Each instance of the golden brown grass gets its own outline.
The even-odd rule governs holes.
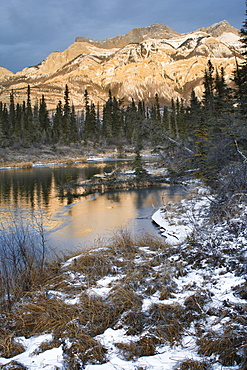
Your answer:
[[[100,364],[105,362],[105,357],[106,349],[98,342],[89,335],[82,334],[77,336],[76,340],[74,340],[70,346],[64,346],[64,350],[66,367],[71,370],[75,370],[83,368],[82,366],[87,363],[96,364]]]
[[[0,366],[0,369],[3,370],[27,370],[27,367],[26,367],[17,361],[14,360],[9,363],[5,365]]]
[[[207,370],[211,369],[211,367],[209,363],[202,361],[202,362],[194,360],[188,359],[179,364],[179,369],[182,370]]]
[[[23,352],[24,352],[24,347],[20,344],[15,342],[13,336],[13,334],[8,334],[10,335],[2,335],[0,339],[0,351],[1,357],[10,358],[15,356]]]
[[[142,356],[151,356],[155,354],[158,346],[164,343],[172,346],[180,343],[184,333],[194,320],[197,333],[199,353],[202,357],[202,362],[189,359],[185,360],[178,365],[180,370],[210,370],[210,362],[203,361],[203,357],[217,358],[222,366],[230,366],[237,364],[241,370],[247,369],[246,322],[246,307],[212,308],[206,312],[205,305],[211,302],[210,294],[205,291],[196,290],[182,304],[174,303],[166,304],[163,300],[174,297],[177,287],[172,278],[185,273],[180,261],[170,263],[167,259],[175,249],[169,249],[157,240],[152,243],[153,238],[141,239],[140,243],[128,233],[121,230],[119,240],[116,234],[110,244],[99,250],[87,251],[76,257],[70,265],[54,262],[46,266],[39,286],[33,288],[22,296],[22,300],[16,303],[8,314],[2,312],[0,319],[0,356],[10,357],[21,350],[13,340],[14,336],[24,335],[28,337],[36,334],[53,333],[53,341],[42,344],[36,354],[63,344],[67,369],[80,369],[87,363],[96,364],[106,362],[106,349],[94,338],[109,328],[124,329],[127,335],[140,335],[140,339],[127,343],[115,343],[124,359],[132,360]],[[222,336],[212,332],[207,332],[203,324],[204,315],[217,315],[219,324],[225,316],[229,319]],[[98,280],[106,276],[115,276],[118,272],[117,279],[109,284],[110,291],[104,298],[92,294],[90,288],[95,286]],[[155,293],[159,293],[160,302],[151,305],[147,311],[142,311],[143,299]],[[65,298],[78,298],[77,304],[67,304]],[[244,294],[245,285],[235,292]],[[186,289],[197,289],[190,284]],[[149,247],[144,250],[138,247]],[[181,258],[186,258],[185,253]]]
[[[235,364],[242,365],[241,369],[247,368],[247,340],[246,331],[241,332],[234,326],[226,326],[224,333],[220,336],[216,333],[212,332],[206,333],[202,338],[197,340],[199,347],[198,353],[205,356],[217,355],[220,363],[224,366],[234,366]]]
[[[69,305],[65,303],[61,300],[55,297],[48,299],[45,293],[36,298],[33,303],[20,304],[15,311],[16,321],[15,329],[16,333],[20,335],[24,335],[28,337],[37,334],[47,333],[54,332],[54,333],[58,332],[61,334],[67,332],[71,321],[76,318],[78,314],[78,310],[77,306],[73,305]]]
[[[118,285],[111,289],[111,290],[108,296],[107,301],[109,303],[113,306],[117,313],[120,314],[126,311],[131,310],[137,310],[141,307],[142,303],[142,298],[137,295],[136,293],[129,289],[125,288],[120,285]]]
[[[117,329],[124,328],[126,332],[127,335],[137,335],[141,334],[144,329],[145,321],[145,315],[142,311],[134,310],[129,310],[121,316],[119,323],[113,328]]]
[[[111,327],[115,324],[119,317],[118,309],[107,303],[103,301],[101,297],[97,296],[93,296],[82,294],[80,298],[81,303],[77,306],[79,311],[78,320],[79,324],[83,326],[86,333],[92,335],[90,336],[95,336],[104,332],[107,328]]]
[[[92,253],[89,252],[79,256],[78,258],[75,258],[69,268],[73,272],[78,272],[85,275],[85,279],[86,279],[88,283],[95,283],[100,278],[110,274],[114,273],[114,269],[113,271],[112,266],[111,259],[110,261],[109,257],[104,256],[102,252],[98,251],[95,251]]]
[[[29,169],[33,167],[33,163],[31,162],[13,162],[15,163],[10,163],[1,165],[1,167],[5,167],[7,168],[9,167],[14,168]]]
[[[154,303],[150,308],[148,312],[149,316],[148,321],[154,329],[155,334],[167,341],[172,345],[179,342],[181,338],[183,332],[185,328],[184,315],[184,308],[178,304],[170,304],[172,305],[164,304],[158,304]]]
[[[161,343],[161,340],[153,335],[147,334],[143,336],[138,340],[139,341],[128,343],[115,343],[115,346],[119,348],[120,349],[122,353],[124,358],[128,361],[134,359],[132,358],[136,358],[144,356],[151,356],[155,354],[156,352],[156,346]]]

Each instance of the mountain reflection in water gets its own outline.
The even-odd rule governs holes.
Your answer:
[[[42,211],[45,215],[46,238],[50,246],[65,250],[93,245],[99,239],[111,237],[115,230],[124,226],[134,233],[148,232],[158,234],[157,230],[152,223],[150,217],[154,210],[170,200],[178,201],[186,195],[184,189],[178,186],[161,186],[152,188],[123,191],[113,191],[102,194],[97,194],[76,198],[61,196],[61,186],[71,185],[91,178],[95,175],[113,171],[117,166],[126,169],[131,169],[131,162],[104,162],[100,163],[90,163],[56,167],[39,167],[23,170],[0,171],[0,211],[1,223],[6,227],[9,221],[9,215],[16,212],[21,213],[27,223],[33,213]]]

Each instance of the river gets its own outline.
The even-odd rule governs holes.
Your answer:
[[[76,198],[66,197],[61,190],[61,186],[79,183],[100,174],[108,173],[117,168],[126,170],[131,169],[131,161],[104,161],[88,163],[79,163],[71,165],[61,166],[33,167],[29,169],[5,170],[0,170],[0,216],[2,227],[6,228],[15,220],[20,217],[26,223],[30,222],[32,215],[41,215],[44,224],[46,241],[48,245],[60,251],[71,251],[96,245],[101,239],[108,240],[120,228],[125,228],[135,235],[147,232],[158,236],[158,229],[152,224],[151,216],[154,211],[167,202],[172,201],[177,201],[186,196],[185,190],[179,186],[170,186],[165,184],[152,188],[105,192]]]

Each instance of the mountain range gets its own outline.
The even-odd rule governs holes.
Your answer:
[[[241,52],[240,31],[232,26],[225,20],[208,27],[199,29],[189,33],[179,33],[162,24],[156,24],[146,27],[133,29],[129,33],[100,41],[78,36],[74,43],[62,52],[53,52],[37,66],[24,68],[21,72],[13,73],[0,66],[0,100],[8,104],[10,91],[14,91],[15,102],[21,102],[26,99],[27,84],[31,86],[31,97],[33,105],[44,93],[49,110],[55,108],[59,100],[63,101],[65,85],[69,87],[71,101],[77,110],[84,108],[84,93],[86,88],[91,100],[102,105],[107,100],[110,88],[113,95],[119,98],[123,98],[125,102],[130,102],[132,98],[137,102],[142,100],[150,104],[157,92],[161,103],[169,105],[171,98],[189,100],[192,88],[200,98],[203,94],[203,78],[209,58],[216,69],[224,68],[227,83],[232,84],[233,71],[236,67],[236,60],[241,62]]]

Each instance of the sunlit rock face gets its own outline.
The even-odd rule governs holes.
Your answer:
[[[31,87],[31,97],[34,104],[44,93],[49,110],[55,108],[59,100],[63,101],[65,83],[69,88],[71,101],[77,110],[83,109],[84,103],[84,93],[87,88],[91,100],[102,105],[107,98],[110,90],[118,98],[123,98],[126,103],[130,102],[132,98],[137,102],[143,99],[147,104],[152,101],[157,92],[162,104],[170,104],[171,98],[189,100],[192,88],[200,98],[203,92],[203,78],[209,58],[216,69],[224,68],[226,81],[231,84],[237,61],[241,62],[241,44],[239,38],[239,30],[232,27],[226,20],[207,28],[203,28],[190,33],[180,34],[172,30],[168,26],[156,24],[148,27],[134,29],[127,34],[100,41],[78,37],[75,42],[62,52],[54,52],[38,65],[24,69],[16,74],[0,67],[0,100],[8,103],[10,91],[14,91],[16,103],[26,100],[26,88],[29,83]]]

